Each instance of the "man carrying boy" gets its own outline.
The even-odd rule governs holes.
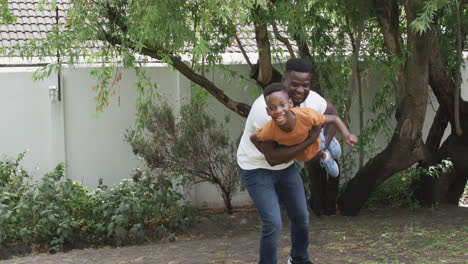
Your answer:
[[[304,141],[309,136],[309,132],[312,127],[319,126],[326,124],[333,124],[340,130],[346,143],[350,146],[354,146],[357,142],[357,138],[353,133],[352,135],[339,117],[335,115],[323,115],[312,109],[299,107],[293,108],[293,104],[285,88],[282,83],[272,83],[266,87],[263,93],[266,103],[266,112],[272,119],[260,129],[255,134],[251,136],[251,140],[255,145],[257,141],[274,141],[281,145],[290,146],[298,144]],[[311,145],[302,153],[295,158],[300,161],[306,162],[314,158],[320,151],[321,155],[321,163],[329,175],[333,177],[337,177],[339,173],[339,168],[335,161],[341,154],[341,147],[334,137],[328,149],[324,149],[325,146],[323,133],[321,137],[317,139],[315,143]]]
[[[266,103],[262,94],[253,104],[245,126],[237,154],[238,163],[242,179],[252,199],[258,210],[262,223],[262,231],[259,250],[260,257],[259,264],[277,264],[277,250],[282,224],[279,201],[284,205],[291,223],[291,247],[289,263],[294,264],[305,264],[310,263],[308,252],[309,217],[303,183],[300,175],[294,164],[293,159],[316,141],[321,129],[318,126],[311,130],[311,135],[302,143],[292,146],[279,146],[275,141],[258,142],[254,145],[250,139],[253,134],[271,119],[265,111]],[[321,96],[310,90],[310,63],[304,59],[291,59],[286,64],[286,71],[283,78],[283,84],[287,89],[294,106],[307,107],[326,114],[337,114],[336,109]],[[334,135],[333,126],[327,133],[326,143],[331,141]]]

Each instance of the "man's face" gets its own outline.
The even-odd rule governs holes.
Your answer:
[[[298,72],[292,71],[287,74],[283,80],[283,84],[287,89],[290,97],[295,107],[299,105],[306,99],[309,94],[310,90],[310,73],[304,72]]]

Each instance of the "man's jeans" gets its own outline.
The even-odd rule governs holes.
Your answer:
[[[277,264],[277,250],[280,233],[282,226],[282,222],[279,202],[281,201],[285,208],[291,224],[291,256],[295,263],[303,263],[308,260],[308,254],[307,249],[308,245],[309,223],[309,213],[307,207],[303,183],[300,175],[294,164],[287,168],[282,170],[255,169],[253,170],[246,170],[240,169],[240,174],[245,185],[249,193],[259,212],[262,222],[262,231],[260,243],[260,264]]]

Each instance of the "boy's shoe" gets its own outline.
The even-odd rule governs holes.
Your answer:
[[[287,264],[295,264],[292,260],[291,256],[290,258],[289,256]],[[314,264],[309,260],[304,263],[305,264]]]
[[[338,140],[334,137],[330,143],[327,149],[330,153],[333,159],[338,159],[340,158],[342,153],[340,144]]]
[[[324,152],[324,156],[326,157],[321,158],[320,162],[321,166],[325,169],[329,176],[336,177],[339,175],[339,168],[336,162],[332,157],[329,151],[328,150]]]

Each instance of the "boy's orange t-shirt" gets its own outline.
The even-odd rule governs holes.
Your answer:
[[[324,116],[315,110],[308,108],[292,108],[291,111],[295,114],[296,122],[294,129],[290,132],[285,132],[279,128],[273,120],[271,120],[256,132],[256,137],[261,141],[274,141],[281,145],[292,146],[303,142],[308,137],[310,130],[313,126],[322,125],[324,124]],[[315,143],[311,144],[304,152],[298,155],[295,159],[302,161],[310,161],[320,151],[320,135]]]

